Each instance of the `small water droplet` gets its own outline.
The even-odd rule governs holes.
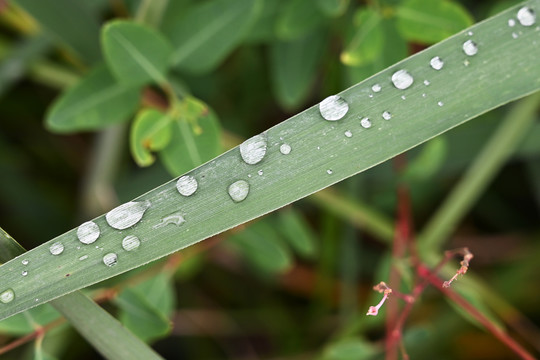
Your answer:
[[[29,264],[29,260],[25,259],[23,260],[22,261],[23,266],[24,265],[28,265]]]
[[[390,120],[392,118],[392,114],[389,112],[388,111],[384,111],[382,115],[383,119],[388,120]]]
[[[320,150],[320,146],[317,146],[317,150]]]
[[[426,98],[427,96],[426,92],[425,94],[424,92],[422,95],[423,98]]]
[[[472,31],[468,31],[467,35],[470,36],[474,35],[473,34],[473,32]]]
[[[88,255],[84,255],[80,257],[79,258],[78,260],[82,261],[88,259],[89,256]]]
[[[423,84],[424,82],[424,85],[429,86],[430,85],[430,81],[428,80],[424,80]]]
[[[371,90],[377,93],[380,92],[382,88],[380,84],[374,84],[371,89],[373,89]]]
[[[255,136],[243,142],[239,147],[241,156],[245,163],[252,165],[259,163],[264,157],[266,153],[267,147],[267,141],[266,134],[263,133]]]
[[[183,176],[179,178],[176,184],[177,189],[180,194],[187,197],[193,195],[191,194],[195,193],[198,187],[198,183],[196,179],[192,176],[186,175],[188,176]]]
[[[97,224],[91,221],[89,221],[82,224],[78,227],[77,234],[79,241],[85,244],[90,244],[94,242],[99,238],[100,234],[100,230]]]
[[[159,223],[153,226],[153,229],[155,229],[163,227],[167,225],[172,224],[178,226],[183,225],[181,224],[185,223],[185,219],[182,213],[178,212],[169,215],[161,219]]]
[[[326,120],[331,121],[336,121],[341,119],[345,116],[349,109],[349,105],[341,96],[337,95],[332,95],[320,102],[319,107],[320,112],[322,117]]]
[[[362,127],[366,128],[367,129],[371,127],[372,125],[372,124],[369,118],[365,117],[363,117],[360,122]]]
[[[109,267],[111,267],[117,265],[118,261],[118,259],[117,254],[113,253],[109,253],[103,256],[103,263]]]
[[[135,202],[131,201],[115,208],[107,213],[106,216],[107,223],[112,227],[119,230],[123,230],[128,228],[134,225],[139,222],[142,218],[146,210],[150,207],[150,201],[139,202]]]
[[[26,271],[22,271],[21,275],[23,276],[27,276],[28,275],[28,271],[24,270]]]
[[[50,246],[49,250],[52,255],[60,255],[64,250],[64,246],[63,244],[59,242],[55,242]]]
[[[405,95],[402,95],[401,98],[402,100],[406,100],[406,99]]]
[[[465,54],[469,56],[473,56],[477,54],[478,50],[477,44],[471,40],[468,40],[464,42],[462,47]]]
[[[261,176],[263,175],[263,170],[258,170],[258,175]]]
[[[369,98],[373,98],[375,96],[373,94],[369,94],[368,96]]]
[[[138,237],[131,235],[129,235],[122,240],[122,246],[124,250],[129,251],[135,250],[139,248],[140,245],[140,241]]]
[[[512,33],[512,38],[515,39],[516,39],[520,36],[515,32]]]
[[[330,169],[329,169],[325,172],[328,172],[326,173],[330,175],[333,174],[333,171]]]
[[[516,23],[514,19],[509,19],[508,22],[508,26],[510,27],[514,27]]]
[[[444,65],[444,61],[438,56],[434,56],[430,61],[430,65],[433,69],[437,70],[441,70],[442,69]]]
[[[288,155],[291,151],[291,146],[288,144],[285,143],[280,146],[280,150],[281,154],[286,155]]]
[[[15,298],[15,294],[13,290],[12,289],[8,289],[0,293],[0,302],[4,303],[5,304],[9,303]]]
[[[522,26],[531,26],[535,24],[536,20],[536,15],[533,9],[527,6],[526,6],[519,9],[517,15],[518,20]]]
[[[441,107],[445,104],[441,101],[440,101],[436,104]]]
[[[240,202],[242,201],[248,196],[249,192],[249,187],[250,189],[249,183],[244,180],[238,180],[230,185],[228,188],[228,192],[232,200],[236,202]]]
[[[344,131],[346,132],[344,133],[346,137],[351,138],[352,136],[352,132],[350,130],[346,130],[348,131]]]
[[[470,63],[468,60],[464,60],[463,64],[465,64],[463,65],[467,67],[471,64]]]
[[[408,88],[413,84],[414,80],[412,76],[405,70],[398,70],[393,74],[391,78],[392,82],[396,88],[403,90]]]

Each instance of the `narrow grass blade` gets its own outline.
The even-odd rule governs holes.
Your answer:
[[[0,306],[0,319],[142,265],[281,207],[380,163],[495,107],[537,91],[540,87],[540,69],[538,65],[540,32],[537,26],[520,26],[518,37],[511,36],[515,29],[508,26],[508,19],[516,16],[519,7],[514,7],[403,61],[340,93],[337,109],[348,103],[348,112],[338,121],[328,121],[323,118],[318,106],[314,106],[276,126],[250,141],[193,170],[185,176],[167,183],[116,209],[60,236],[24,254],[32,265],[27,268],[28,275],[22,278],[20,258],[0,266],[0,300],[4,291],[12,292]],[[438,70],[430,65],[434,57],[442,58],[444,66]],[[137,246],[128,248],[124,244],[126,237],[137,237]],[[540,0],[532,0],[523,3],[540,12]],[[324,116],[332,120],[334,112]],[[380,91],[373,90],[376,84],[380,85]]]

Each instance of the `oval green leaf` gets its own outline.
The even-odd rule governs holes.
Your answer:
[[[283,11],[276,24],[276,33],[279,39],[290,40],[296,39],[305,35],[322,24],[326,19],[313,2],[313,0],[291,0],[285,4]]]
[[[317,5],[321,11],[321,12],[330,17],[337,17],[343,15],[347,9],[349,4],[349,0],[317,0]]]
[[[133,158],[139,166],[149,166],[156,160],[150,152],[161,150],[168,145],[171,138],[171,125],[172,119],[168,116],[157,110],[153,109],[143,109],[136,117],[133,123],[130,134],[130,147]]]

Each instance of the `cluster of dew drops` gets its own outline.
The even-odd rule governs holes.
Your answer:
[[[128,229],[138,223],[151,205],[149,201],[135,202],[131,201],[112,210],[106,214],[106,221],[112,228],[120,230]],[[242,160],[249,165],[256,165],[265,157],[267,150],[267,138],[265,132],[247,140],[240,145],[239,149]],[[326,121],[336,121],[341,119],[347,114],[349,107],[347,101],[338,95],[332,95],[322,101],[319,105],[320,114]],[[80,225],[77,230],[77,238],[82,244],[87,245],[93,244],[100,236],[99,226],[93,221],[89,221]],[[230,184],[227,189],[230,198],[237,203],[242,202],[249,195],[250,185],[246,180],[240,179]],[[522,26],[529,27],[536,23],[536,14],[532,8],[525,6],[517,11],[516,18],[508,19],[508,26],[514,28],[517,24],[516,19]],[[177,181],[176,187],[180,195],[188,197],[194,194],[199,186],[197,180],[191,175],[181,176]],[[414,81],[414,77],[406,70],[402,69],[396,71],[391,77],[391,82],[397,89],[404,90],[410,87]],[[137,250],[141,244],[139,238],[133,235],[127,235],[122,241],[122,248],[128,252]],[[180,225],[186,222],[181,214],[177,213],[166,217],[152,228],[158,228],[169,224]],[[470,38],[462,44],[462,50],[468,56],[475,56],[478,52],[478,45]],[[102,259],[103,263],[110,268],[118,263],[118,254],[110,252],[104,255]],[[14,291],[10,288],[0,293],[0,303],[10,303],[15,297]],[[437,55],[430,60],[429,65],[432,69],[439,71],[444,67],[444,60]],[[50,253],[55,256],[61,255],[64,251],[64,245],[60,242],[56,242],[49,246]],[[362,127],[368,129],[372,127],[372,121],[367,117],[361,116],[359,120]],[[280,153],[284,155],[290,154],[292,149],[288,143],[281,143],[279,149]],[[391,111],[386,110],[381,113],[382,119],[389,121],[392,117]],[[374,84],[370,89],[375,93],[379,93],[384,88],[379,84]],[[354,135],[350,130],[346,130],[344,135],[349,138]],[[87,259],[89,255],[81,255],[78,260],[82,261]],[[26,258],[21,264],[26,267],[30,262]],[[20,275],[27,276],[29,271],[23,270]],[[515,31],[512,36],[516,38],[520,35]],[[334,172],[329,168],[326,173],[330,175]],[[428,86],[430,82],[424,79],[424,85]],[[444,106],[443,102],[439,101],[437,106]],[[262,175],[262,169],[257,174]],[[474,35],[469,31],[468,36]],[[467,61],[463,64],[468,65]]]

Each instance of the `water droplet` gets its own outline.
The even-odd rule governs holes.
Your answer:
[[[246,163],[251,165],[259,163],[264,157],[266,153],[267,147],[267,139],[264,133],[255,136],[243,142],[240,146],[240,153],[242,158]]]
[[[469,56],[473,56],[473,55],[477,54],[478,50],[477,44],[471,40],[468,40],[464,42],[462,47],[465,54]]]
[[[124,250],[129,251],[135,250],[139,248],[140,244],[140,241],[137,236],[129,235],[122,240],[122,246]]]
[[[395,87],[402,90],[406,89],[412,85],[414,81],[413,77],[405,70],[398,70],[392,75],[391,79]]]
[[[113,253],[109,253],[103,256],[103,263],[109,267],[111,267],[117,265],[118,261],[118,259],[117,254]]]
[[[187,196],[191,196],[196,191],[198,187],[198,183],[196,179],[192,176],[186,175],[188,176],[183,176],[179,178],[176,184],[177,189],[180,194],[187,197]]]
[[[512,33],[512,38],[515,39],[516,39],[520,36],[515,32]]]
[[[472,31],[468,31],[467,35],[470,36],[474,35],[473,34],[473,32]]]
[[[430,65],[433,69],[437,70],[441,70],[442,69],[444,65],[444,61],[438,56],[434,56],[430,61]]]
[[[352,132],[350,130],[346,130],[348,131],[344,131],[346,132],[344,133],[346,137],[351,138],[352,136]]]
[[[372,124],[369,118],[365,117],[363,117],[360,122],[362,127],[366,128],[367,129],[371,127],[372,125]]]
[[[89,221],[82,224],[78,227],[77,234],[79,241],[85,244],[90,244],[96,241],[100,235],[100,230],[97,224],[91,221]]]
[[[134,202],[132,201],[119,206],[112,210],[107,213],[106,216],[107,223],[112,227],[116,229],[121,230],[126,229],[134,225],[139,222],[142,218],[146,210],[150,207],[150,201],[138,202]]]
[[[402,100],[406,100],[406,99],[405,95],[402,95],[401,98]]]
[[[88,255],[84,255],[78,258],[80,259],[78,260],[82,261],[88,259],[89,256]]]
[[[333,171],[330,169],[329,169],[325,172],[328,172],[326,173],[330,175],[333,174]]]
[[[428,80],[424,80],[423,84],[424,82],[424,85],[429,86],[430,85],[430,81]]]
[[[466,67],[470,65],[470,62],[468,60],[464,60],[463,64],[465,65],[463,66],[467,66]]]
[[[263,175],[263,170],[258,170],[258,175],[261,176]]]
[[[155,229],[163,227],[167,225],[172,224],[178,226],[183,225],[181,224],[185,223],[185,219],[181,213],[177,212],[169,215],[165,217],[157,224],[153,226],[153,229]]]
[[[514,27],[516,23],[514,19],[509,19],[508,22],[508,26],[510,27]]]
[[[440,101],[436,104],[438,104],[438,106],[442,107],[444,104],[442,101]]]
[[[243,180],[238,180],[230,185],[228,188],[228,192],[233,201],[237,202],[241,202],[242,201],[248,196],[249,190],[249,183]]]
[[[390,120],[392,118],[392,114],[389,112],[388,111],[384,111],[382,115],[383,119],[388,120]]]
[[[21,275],[23,276],[27,276],[28,275],[28,271],[22,271]]]
[[[280,147],[280,152],[284,155],[288,155],[291,151],[291,146],[288,144],[282,144]]]
[[[23,266],[24,265],[28,265],[29,264],[29,260],[25,259],[23,260],[22,261]]]
[[[422,95],[423,98],[426,98],[427,96],[426,92],[425,94],[424,92]]]
[[[375,96],[373,94],[369,94],[368,96],[369,98],[373,98]]]
[[[519,21],[521,25],[526,26],[531,26],[535,24],[536,20],[536,15],[534,11],[534,10],[529,7],[525,6],[525,7],[520,8],[517,14],[518,21]]]
[[[55,242],[50,246],[49,250],[52,255],[60,255],[64,250],[64,246],[63,244],[59,242]]]
[[[15,298],[15,294],[13,290],[12,289],[8,289],[0,293],[0,302],[4,303],[5,304],[9,303]]]
[[[341,96],[337,95],[332,95],[320,102],[319,107],[320,112],[322,116],[325,120],[332,121],[336,121],[341,119],[345,116],[349,109],[349,105]]]
[[[371,89],[373,89],[371,90],[377,93],[380,92],[382,88],[380,84],[374,84]]]

